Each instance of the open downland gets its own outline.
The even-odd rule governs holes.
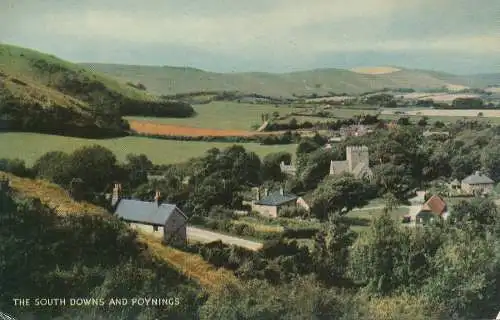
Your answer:
[[[56,151],[71,152],[81,147],[96,144],[100,145],[111,150],[117,157],[120,161],[124,161],[127,154],[131,153],[138,154],[145,154],[154,164],[170,164],[183,162],[191,158],[202,156],[208,149],[215,148],[223,149],[233,145],[236,143],[188,141],[180,141],[156,139],[137,137],[127,137],[101,140],[76,138],[32,133],[18,133],[8,132],[6,133],[0,133],[0,158],[18,158],[24,160],[28,165],[32,165],[40,156],[50,151]],[[255,143],[244,143],[243,145],[247,150],[255,152],[261,157],[273,152],[285,151],[294,154],[297,145],[272,145],[268,146]]]

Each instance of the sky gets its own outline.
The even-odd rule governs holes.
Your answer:
[[[430,69],[460,74],[500,72],[500,0],[251,0],[141,0],[1,0],[3,4],[0,13],[0,42],[23,46],[50,53],[73,62],[92,62],[155,65],[188,66],[216,72],[238,72],[251,71],[284,72],[320,68],[348,68],[366,66],[396,66],[419,69]]]

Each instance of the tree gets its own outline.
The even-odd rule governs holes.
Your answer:
[[[483,199],[479,198],[471,201],[462,200],[457,204],[453,206],[452,210],[450,210],[449,222],[457,227],[474,232],[476,234],[485,236],[486,231],[494,232],[495,225],[500,221],[500,213],[494,202],[488,199]]]
[[[312,190],[329,174],[329,170],[331,161],[335,159],[336,155],[332,151],[328,150],[319,149],[307,155],[305,161],[302,162],[300,170],[298,171],[299,175],[298,178],[301,182],[303,187],[307,190]]]
[[[117,173],[117,160],[114,154],[110,150],[98,145],[94,145],[92,146],[86,146],[76,150],[70,155],[68,173],[71,178],[78,178],[83,180],[89,191],[98,192],[103,192],[116,177]]]
[[[362,181],[355,178],[347,173],[342,176],[338,177],[328,177],[314,190],[311,211],[318,219],[325,220],[335,214],[344,215],[356,207],[361,207],[369,203],[367,201],[373,197],[373,190]]]
[[[70,181],[69,190],[69,192],[72,198],[78,201],[84,200],[85,196],[85,191],[84,193],[85,188],[84,181],[78,178],[75,178]]]
[[[397,124],[400,125],[407,126],[411,125],[411,121],[410,121],[409,117],[401,117],[397,120]]]
[[[422,290],[423,294],[431,301],[444,307],[447,312],[446,317],[456,319],[492,318],[498,310],[498,302],[500,298],[500,291],[498,285],[498,271],[500,267],[499,258],[495,251],[496,243],[462,230],[456,230],[449,233],[446,241],[438,251],[432,260],[431,271],[434,275],[427,280]]]
[[[386,164],[378,165],[373,168],[373,176],[374,174],[373,182],[378,188],[380,196],[389,193],[401,201],[406,199],[414,184],[412,179],[410,170],[404,165],[395,165],[387,163]]]
[[[455,98],[452,103],[452,107],[455,109],[480,109],[484,108],[484,103],[482,99],[478,98]]]
[[[296,152],[297,157],[298,157],[304,154],[310,153],[320,148],[321,147],[317,142],[310,138],[305,138],[300,141],[300,142],[297,147]]]
[[[263,158],[262,165],[262,178],[265,182],[265,180],[270,180],[279,181],[283,180],[284,176],[281,170],[280,164],[283,162],[287,164],[291,164],[291,159],[292,157],[290,153],[284,152],[278,152],[276,153],[271,153],[267,155]]]
[[[484,148],[481,154],[481,166],[485,169],[486,173],[489,177],[495,181],[500,181],[500,147],[497,143],[489,145],[487,148]]]
[[[422,117],[418,122],[417,125],[423,127],[427,126],[428,124],[428,119],[430,119],[426,116]]]
[[[296,279],[288,283],[278,286],[273,286],[262,280],[252,280],[242,284],[223,284],[221,289],[210,295],[207,301],[200,310],[201,319],[207,320],[212,319],[239,319],[243,320],[258,319],[341,319],[344,315],[347,319],[348,313],[353,313],[352,319],[356,319],[356,304],[350,303],[349,296],[342,297],[335,290],[322,287],[310,276]]]
[[[401,200],[399,199],[393,194],[389,192],[390,193],[386,193],[383,197],[385,206],[384,204],[384,206],[383,210],[385,213],[389,213],[398,208],[401,204]]]
[[[48,152],[37,159],[33,167],[33,170],[36,176],[39,178],[45,179],[60,185],[68,185],[72,178],[70,172],[69,172],[71,164],[69,155],[63,152],[58,151]]]
[[[319,280],[331,284],[337,283],[346,278],[349,256],[349,248],[352,244],[354,240],[354,234],[349,225],[344,218],[338,215],[333,215],[324,225],[323,229],[315,236],[314,247],[312,252],[313,260]]]
[[[463,179],[471,173],[479,169],[480,164],[475,160],[475,156],[472,154],[463,154],[461,155],[457,155],[451,158],[450,162],[450,166],[452,170],[452,177],[461,180]]]
[[[370,292],[381,295],[389,295],[398,285],[398,279],[394,275],[397,264],[396,261],[400,259],[400,255],[399,248],[403,238],[394,220],[390,217],[388,213],[384,213],[374,220],[369,230],[356,240],[351,251],[350,268],[350,275],[357,281],[362,281]]]
[[[20,159],[0,159],[0,171],[10,172],[11,173],[17,176],[24,177],[29,177],[33,174],[32,173],[30,169],[26,167],[25,161]]]
[[[289,122],[289,124],[288,125],[290,130],[294,130],[298,129],[298,122],[296,118],[292,118]]]
[[[196,185],[186,205],[187,212],[198,215],[207,215],[212,207],[218,205],[235,209],[241,207],[242,198],[238,193],[242,186],[234,179],[228,179],[214,174],[212,177],[204,179],[200,184]]]
[[[153,163],[149,160],[145,154],[136,155],[134,154],[128,154],[126,157],[126,161],[123,167],[127,173],[127,181],[132,188],[136,187],[148,181],[148,173],[153,167]]]

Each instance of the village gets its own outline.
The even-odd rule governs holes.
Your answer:
[[[202,225],[191,225],[188,216],[180,209],[178,204],[164,202],[160,191],[156,190],[153,202],[134,199],[121,198],[121,184],[115,184],[112,193],[108,195],[112,202],[111,209],[115,214],[135,228],[150,232],[156,236],[164,239],[166,243],[191,241],[206,243],[214,241],[221,241],[229,245],[241,246],[251,250],[260,250],[263,241],[253,238],[239,236],[236,232],[220,232]],[[456,203],[457,200],[478,197],[487,198],[493,196],[496,204],[500,203],[495,192],[495,181],[479,170],[474,170],[459,180],[456,178],[434,184],[432,190],[418,189],[411,190],[399,203],[401,213],[397,217],[402,226],[424,226],[438,220],[447,220],[453,207],[448,202]],[[311,195],[312,190],[305,194],[293,193],[290,189],[285,187],[289,179],[295,179],[298,169],[295,163],[280,161],[279,168],[285,179],[272,188],[265,186],[252,187],[249,191],[250,197],[242,202],[244,209],[234,207],[234,213],[237,220],[244,216],[259,216],[266,220],[279,220],[283,217],[289,217],[288,212],[303,212],[300,216],[294,218],[299,225],[301,220],[306,225],[320,225],[321,221],[316,218],[311,213],[312,202]],[[368,184],[375,179],[370,162],[370,148],[365,145],[349,145],[345,146],[345,160],[330,160],[327,171],[319,176],[335,178],[347,174]],[[340,128],[338,133],[343,139],[325,138],[326,142],[320,149],[327,152],[336,147],[339,142],[372,134],[374,130],[361,124]],[[352,208],[354,212],[384,211],[387,206],[383,203]],[[421,133],[424,138],[448,137],[449,132],[440,130],[433,132],[428,129]],[[166,176],[149,174],[148,181],[156,183],[161,182]],[[389,131],[396,127],[396,123],[392,122],[388,124]],[[188,184],[190,177],[184,177],[183,184]]]

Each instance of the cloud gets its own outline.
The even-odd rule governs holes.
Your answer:
[[[81,48],[88,56],[87,61],[103,57],[116,58],[125,56],[124,51],[134,52],[138,58],[137,63],[147,63],[151,60],[158,61],[170,50],[179,50],[175,56],[191,57],[184,62],[203,61],[203,57],[210,55],[210,62],[218,55],[223,59],[219,64],[286,65],[308,65],[319,56],[364,52],[397,53],[422,52],[429,57],[434,53],[451,52],[458,55],[471,55],[492,56],[500,51],[500,37],[498,31],[500,0],[483,0],[479,3],[467,0],[346,0],[255,0],[251,1],[235,0],[191,0],[187,2],[172,0],[105,0],[43,0],[3,0],[8,2],[7,10],[0,12],[0,40],[32,46],[55,53],[70,52],[69,58],[83,56],[67,47]],[[127,60],[133,58],[131,54],[127,54]],[[147,56],[148,61],[140,60]]]
[[[296,36],[300,33],[301,28],[311,25],[336,21],[348,23],[354,19],[367,18],[388,15],[397,5],[397,1],[386,1],[386,5],[380,6],[380,1],[372,0],[354,0],[347,3],[324,1],[306,2],[294,0],[290,1],[276,1],[275,6],[264,12],[255,11],[243,12],[238,15],[231,14],[232,10],[212,16],[205,14],[201,11],[183,11],[170,6],[159,12],[144,9],[136,11],[125,11],[106,9],[87,9],[79,12],[63,11],[48,13],[43,22],[45,32],[62,35],[69,35],[86,38],[106,38],[112,40],[128,40],[132,39],[138,43],[150,43],[179,44],[208,47],[220,51],[233,51],[278,45],[309,45],[307,35]]]
[[[461,36],[449,32],[439,39],[431,31],[440,32],[439,23],[446,25],[448,29],[456,25],[467,25],[462,18],[465,13],[452,5],[448,19],[442,16],[443,5],[422,6],[426,1],[361,0],[341,1],[320,1],[276,0],[271,7],[260,2],[253,6],[241,6],[236,2],[212,1],[212,6],[182,8],[168,1],[156,9],[145,5],[126,10],[108,7],[86,7],[79,10],[61,10],[47,13],[43,21],[43,31],[50,34],[92,39],[106,39],[110,41],[134,41],[137,45],[146,44],[185,45],[221,53],[236,54],[294,54],[321,53],[326,51],[341,52],[372,49],[377,50],[406,50],[428,48],[439,50],[456,50],[476,52],[499,49],[499,37],[494,34],[469,34]],[[421,17],[424,21],[419,35],[418,28],[409,29],[404,27],[419,24]],[[422,8],[434,8],[428,16]],[[400,17],[405,17],[409,22],[403,23]],[[258,11],[263,5],[267,11]],[[409,12],[414,12],[413,20]],[[461,20],[460,24],[452,21]]]

